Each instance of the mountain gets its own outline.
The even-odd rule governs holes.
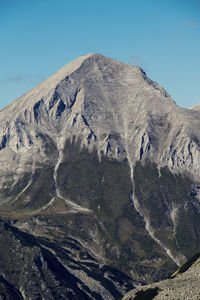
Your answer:
[[[198,104],[190,108],[192,110],[199,111],[200,109],[200,103],[198,103]]]
[[[130,292],[126,294],[123,298],[123,300],[143,300],[147,299],[149,300],[153,299],[157,300],[161,300],[168,299],[166,300],[179,299],[188,299],[195,300],[199,299],[200,295],[199,286],[200,264],[200,253],[197,253],[183,265],[179,269],[176,273],[173,274],[170,278],[160,282],[150,285],[141,287]]]
[[[55,241],[39,236],[34,236],[21,231],[7,222],[0,220],[0,228],[1,232],[0,239],[0,267],[1,271],[0,280],[0,295],[1,299],[21,299],[78,299],[117,299],[127,291],[134,287],[132,279],[121,272],[105,264],[102,264],[89,253],[88,249],[84,248],[80,243],[69,236],[64,235],[63,240]]]
[[[102,265],[112,268],[109,284],[114,284],[119,287],[116,272],[123,272],[124,276],[129,276],[129,283],[134,287],[135,281],[145,283],[162,279],[171,273],[193,253],[199,252],[200,242],[200,171],[199,167],[200,155],[200,111],[180,108],[160,85],[149,79],[140,68],[122,63],[98,54],[88,54],[73,61],[27,93],[0,111],[0,167],[1,171],[0,192],[0,217],[5,224],[9,224],[19,232],[16,243],[21,244],[20,235],[29,234],[40,249],[47,248],[69,273],[75,275],[60,259],[56,246],[62,254],[70,239],[96,262],[95,272],[100,272],[102,278],[107,276],[102,269]],[[20,290],[20,282],[15,280],[6,273],[4,269],[0,269],[3,278]],[[126,285],[124,280],[118,290],[119,295],[126,293]],[[99,298],[107,299],[99,289],[93,287]],[[72,246],[69,251],[80,261]],[[77,266],[85,274],[82,261]],[[85,275],[78,279],[87,284],[88,280],[82,280]],[[95,276],[91,271],[89,277],[94,280]],[[98,279],[98,286],[103,286],[102,281]],[[23,292],[31,298],[30,291]],[[93,285],[88,283],[90,292]],[[78,293],[75,288],[74,295]],[[45,246],[46,240],[49,246]]]

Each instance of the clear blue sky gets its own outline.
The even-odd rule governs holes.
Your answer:
[[[0,0],[0,109],[20,96],[63,66],[80,55],[95,52],[124,62],[141,66],[150,78],[162,85],[179,105],[185,107],[190,107],[200,102],[200,0],[106,0],[25,0]]]

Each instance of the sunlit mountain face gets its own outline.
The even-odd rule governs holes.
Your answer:
[[[148,78],[142,69],[116,61],[98,54],[89,54],[76,59],[5,108],[0,111],[0,216],[1,220],[0,255],[3,259],[0,263],[0,288],[4,296],[19,299],[118,299],[140,283],[149,283],[165,278],[170,274],[188,258],[199,250],[200,240],[200,113],[198,109],[181,109],[161,86]]]

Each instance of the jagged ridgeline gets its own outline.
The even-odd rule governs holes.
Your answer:
[[[2,220],[2,229],[0,255],[8,262],[0,264],[0,282],[4,295],[25,298],[44,297],[51,299],[118,299],[139,282],[146,283],[162,279],[171,274],[192,254],[200,250],[200,171],[199,167],[200,155],[200,112],[198,106],[190,110],[178,107],[163,88],[148,78],[140,68],[122,63],[98,54],[88,54],[77,59],[66,66],[8,106],[0,111],[0,216]],[[16,275],[25,273],[29,284],[25,284],[24,275]],[[18,265],[13,264],[18,259]]]

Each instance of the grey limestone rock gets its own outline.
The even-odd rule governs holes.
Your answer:
[[[160,279],[175,269],[175,265],[180,265],[191,252],[196,252],[200,246],[199,238],[200,234],[200,206],[198,193],[200,176],[200,113],[198,109],[184,109],[179,107],[162,87],[148,78],[144,72],[138,67],[125,64],[98,54],[88,54],[73,61],[24,95],[0,111],[0,168],[1,172],[0,189],[0,213],[2,217],[17,220],[15,225],[32,234],[38,234],[37,226],[33,225],[33,218],[37,215],[46,215],[47,231],[40,225],[40,235],[52,237],[51,229],[59,236],[62,232],[61,227],[76,240],[78,240],[101,261],[112,265],[142,282],[148,282]]]

